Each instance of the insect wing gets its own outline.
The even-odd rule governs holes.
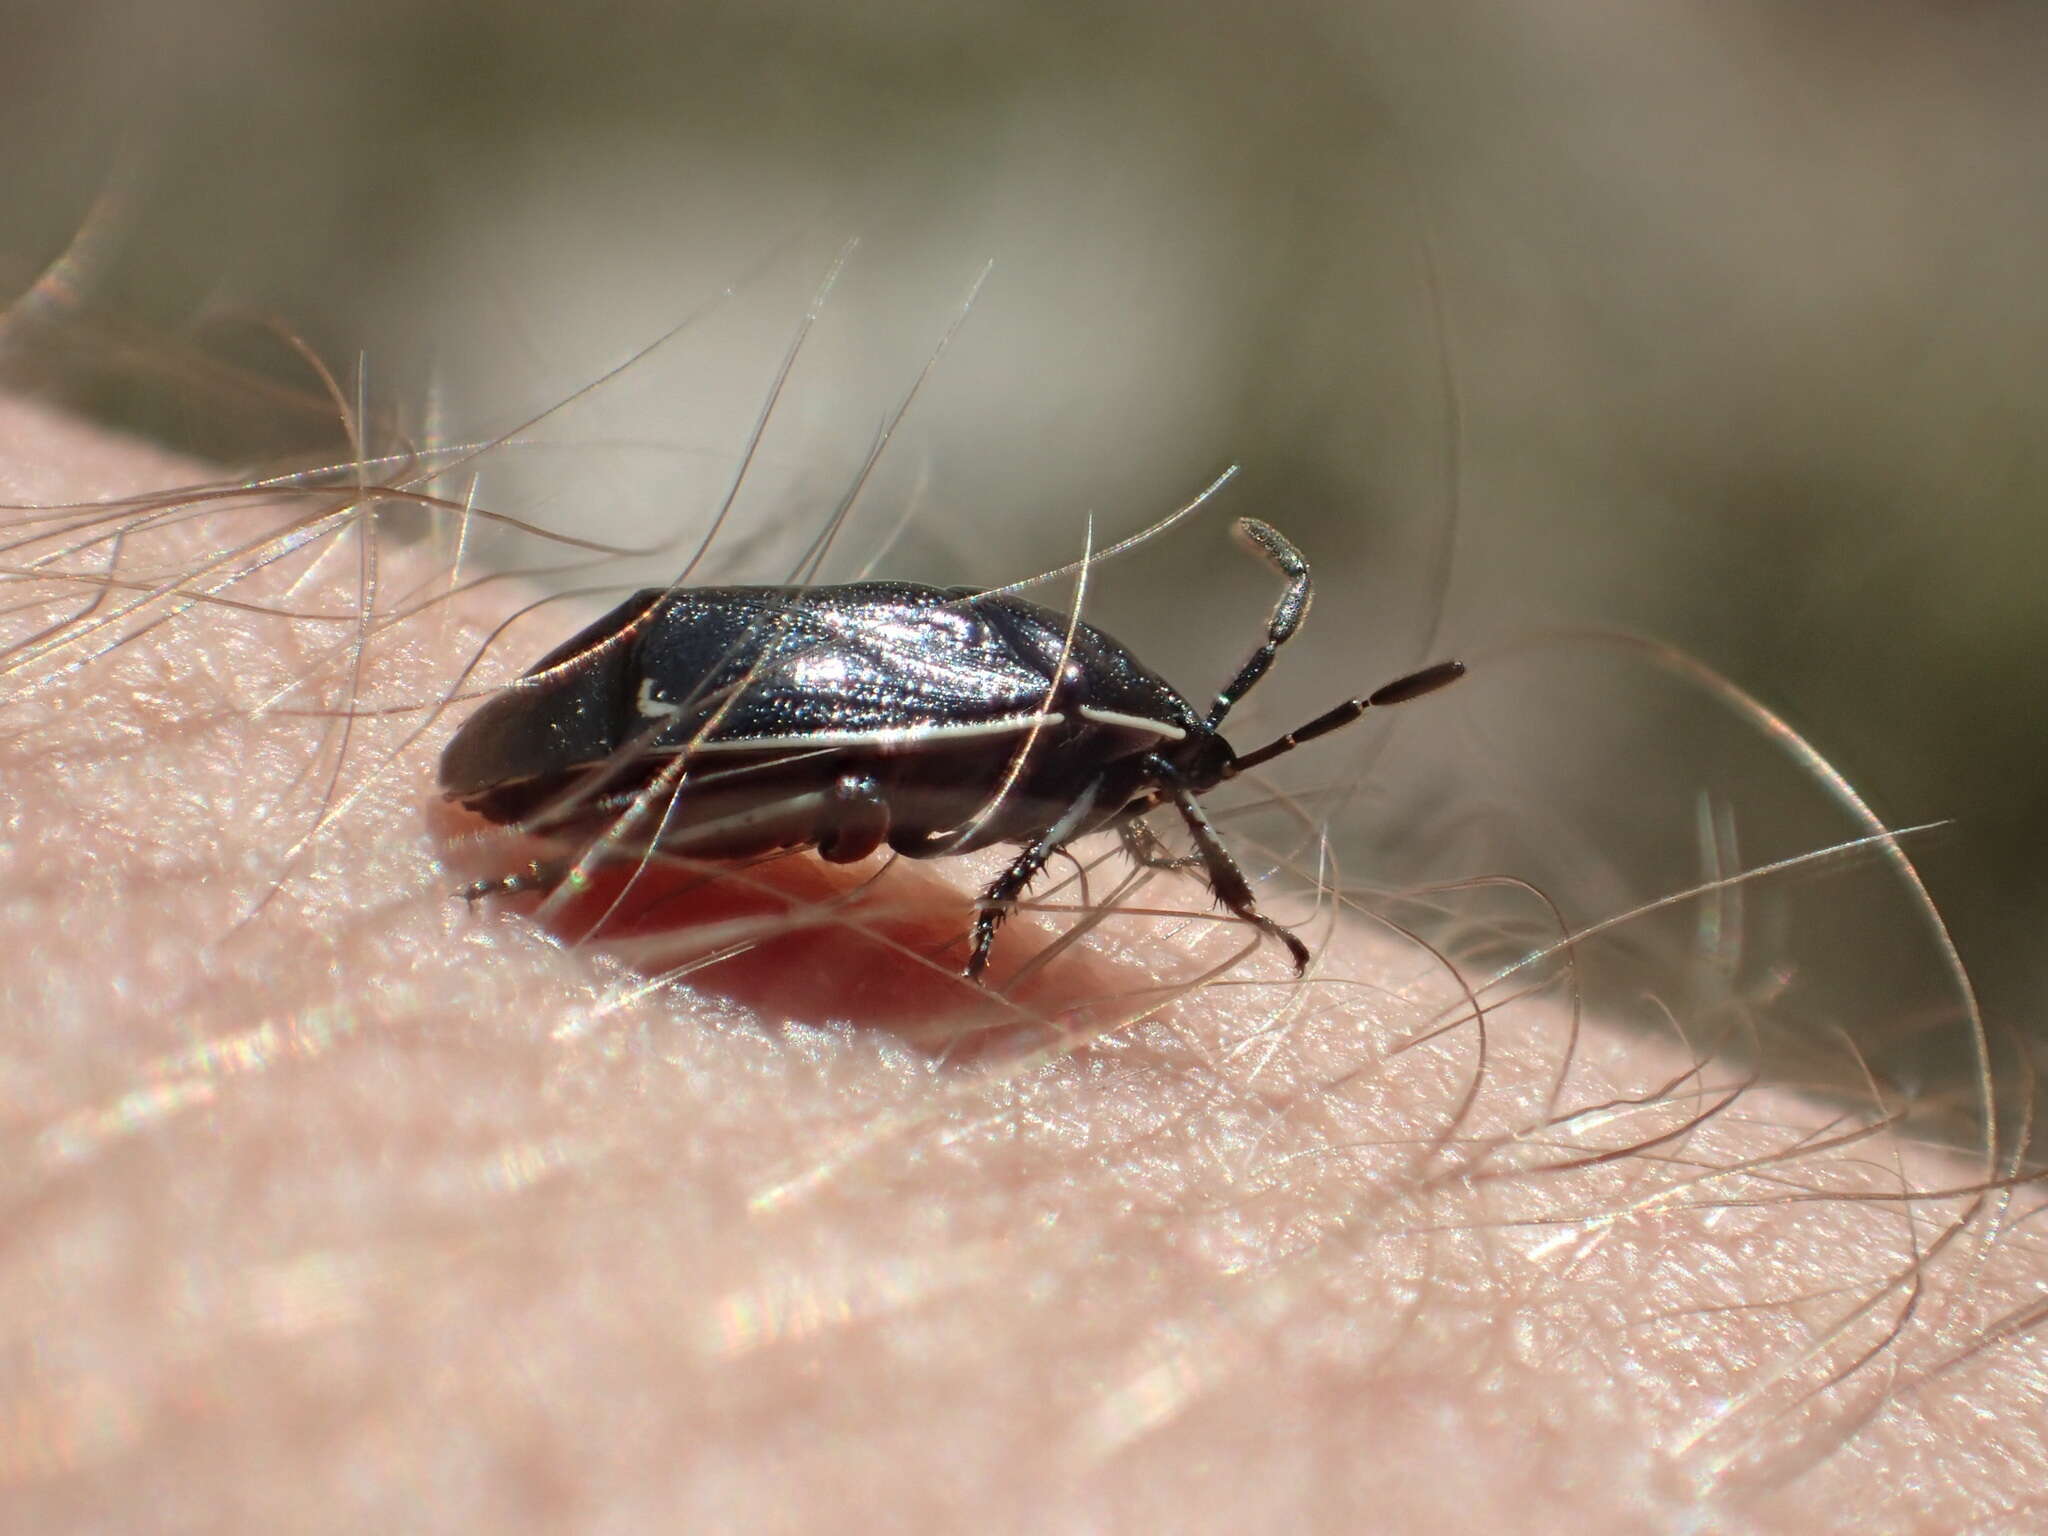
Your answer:
[[[824,588],[708,588],[679,591],[656,618],[640,644],[634,702],[651,749],[715,752],[905,745],[936,737],[1006,734],[1027,729],[1047,713],[1052,679],[973,596],[907,583],[875,582]]]

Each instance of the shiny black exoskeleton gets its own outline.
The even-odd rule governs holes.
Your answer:
[[[551,653],[462,724],[439,764],[442,792],[489,819],[567,842],[574,856],[468,890],[470,896],[555,886],[577,866],[654,850],[704,859],[739,859],[813,845],[827,861],[854,862],[883,847],[924,859],[1014,842],[1023,850],[983,894],[965,972],[980,977],[1000,922],[1055,851],[1088,832],[1113,827],[1144,863],[1200,864],[1221,903],[1287,946],[1299,970],[1310,958],[1298,938],[1259,912],[1251,887],[1200,808],[1199,795],[1377,707],[1429,693],[1463,675],[1463,664],[1445,661],[1334,708],[1250,754],[1237,755],[1218,731],[1230,708],[1258,681],[1307,613],[1312,583],[1301,553],[1268,524],[1243,518],[1237,531],[1289,579],[1262,642],[1204,714],[1101,630],[1008,594],[876,580],[830,587],[733,586],[642,591]],[[1138,818],[1171,803],[1195,840],[1193,859],[1163,861]]]

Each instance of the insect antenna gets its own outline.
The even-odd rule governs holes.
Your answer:
[[[1257,768],[1297,747],[1356,721],[1369,709],[1401,703],[1429,694],[1463,677],[1467,670],[1463,662],[1453,660],[1437,663],[1389,683],[1365,697],[1347,700],[1260,748],[1237,757],[1225,776],[1230,776]]]

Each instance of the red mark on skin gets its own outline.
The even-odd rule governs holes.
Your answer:
[[[971,897],[936,867],[882,854],[852,866],[828,864],[806,851],[731,866],[669,859],[597,868],[581,890],[546,902],[548,930],[569,943],[588,943],[616,953],[650,978],[672,976],[684,986],[734,1002],[768,1018],[819,1024],[841,1021],[889,1030],[915,1046],[958,1059],[1000,1046],[1044,1044],[1049,1036],[1086,1037],[1102,1021],[1129,1016],[1132,995],[1148,978],[1082,946],[1059,956],[1005,996],[1006,983],[1054,938],[1026,915],[1012,919],[1000,935],[988,988],[959,975],[975,910]],[[451,885],[503,876],[558,850],[477,817],[435,796],[427,820],[452,872]],[[538,892],[481,901],[480,905],[532,916],[545,906]]]

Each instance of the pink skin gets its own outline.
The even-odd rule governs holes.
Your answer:
[[[1484,1092],[1446,1144],[1474,1065],[1471,1027],[1395,1055],[1429,1013],[1381,995],[1420,972],[1413,953],[1340,925],[1304,990],[1272,947],[1158,1020],[1010,1062],[940,1058],[903,995],[928,966],[823,921],[701,994],[639,987],[637,974],[503,914],[465,912],[422,813],[444,718],[355,800],[255,919],[230,932],[331,797],[317,717],[248,713],[316,662],[321,642],[268,616],[206,605],[0,712],[0,1048],[7,1234],[0,1261],[0,1504],[16,1530],[138,1519],[160,1528],[352,1529],[1302,1529],[1523,1532],[2029,1529],[2046,1520],[2048,1352],[2028,1325],[2044,1266],[2033,1201],[1848,1199],[1971,1182],[1974,1169],[1876,1136],[1842,1144],[1835,1111],[1741,1084],[1732,1065],[1689,1078],[1673,1050],[1589,1023],[1555,1123],[1536,1130],[1564,1042],[1562,1020],[1531,1007],[1495,1020]],[[0,498],[47,502],[198,479],[194,469],[35,410],[0,406]],[[1242,930],[1164,921],[1111,923],[1019,993],[1050,1010],[1229,957]],[[358,698],[396,700],[417,677],[447,678],[511,599],[493,587],[412,625],[367,668]],[[913,950],[958,929],[980,861],[889,874],[884,928]],[[235,590],[308,613],[350,610],[354,559],[332,558],[290,594],[285,571]],[[764,876],[769,900],[815,903],[827,890],[813,862]],[[222,521],[168,536],[151,558],[194,561],[229,535]],[[373,762],[418,716],[360,722],[350,762]],[[1022,917],[1004,931],[1015,965],[1057,930]],[[392,594],[433,574],[386,550],[379,581]],[[1561,1121],[1568,1111],[1648,1094],[1649,1108]],[[1142,900],[1202,909],[1198,892],[1169,880]],[[1896,1334],[1914,1254],[1921,1247],[1918,1305]],[[778,1024],[836,1003],[833,1028]],[[1758,1177],[1703,1177],[1760,1158]]]

